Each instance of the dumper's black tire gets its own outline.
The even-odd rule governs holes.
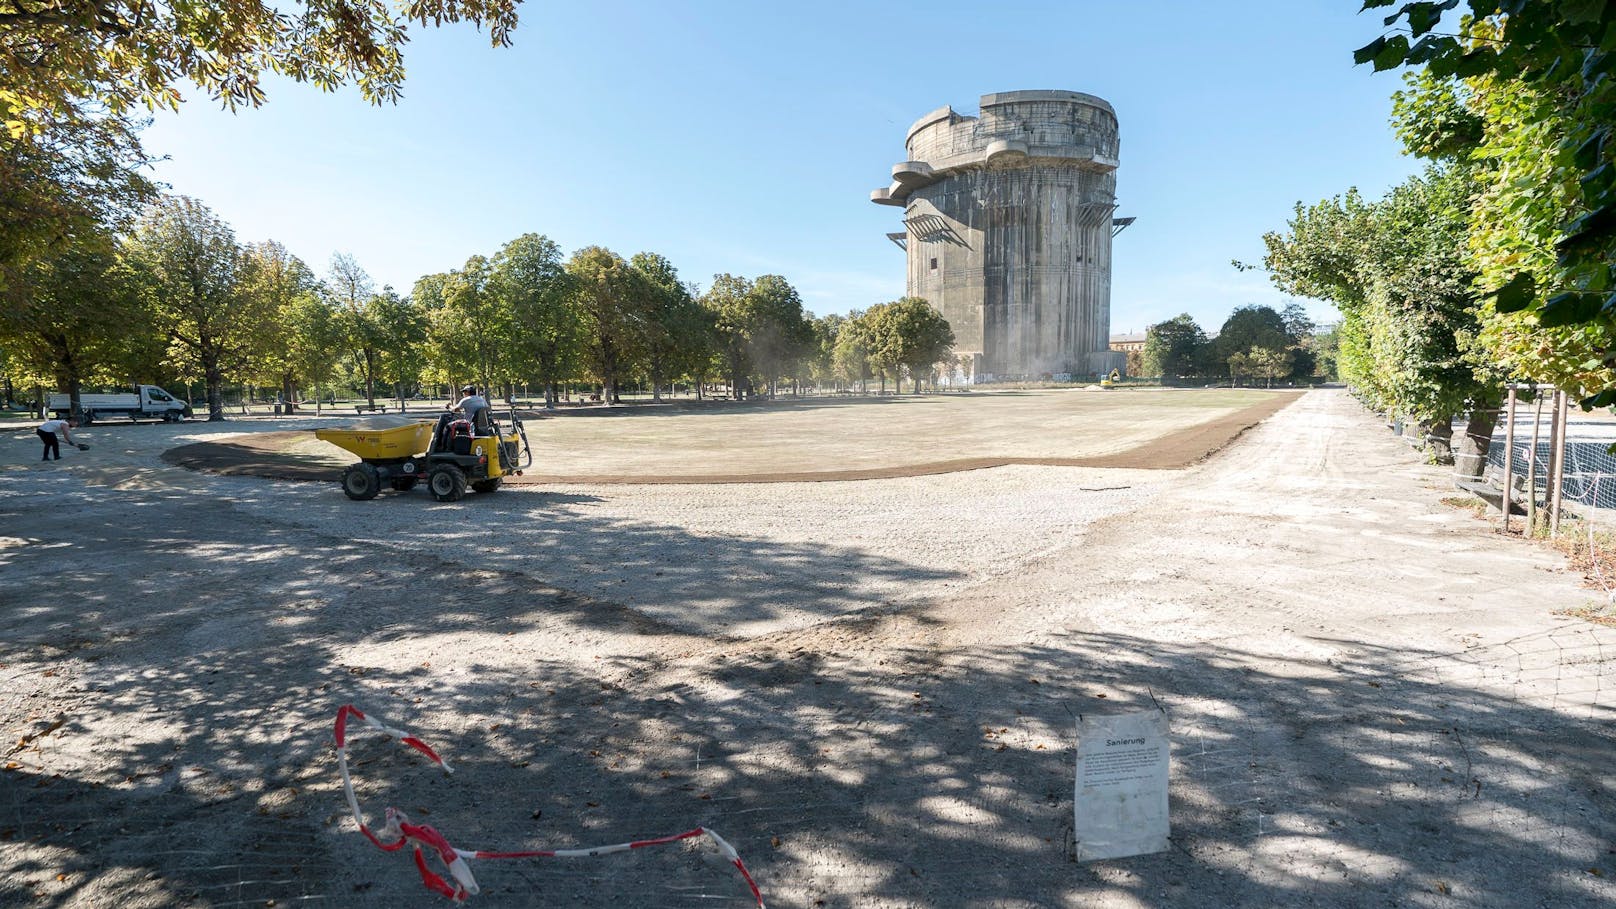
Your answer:
[[[428,476],[428,487],[434,498],[440,502],[459,502],[465,496],[467,483],[464,472],[457,466],[450,464],[439,464],[432,469]]]
[[[351,499],[358,501],[374,499],[380,491],[380,481],[377,470],[373,465],[365,463],[357,463],[346,468],[342,476],[342,485],[344,493]]]
[[[471,482],[471,488],[480,493],[490,493],[499,489],[502,482],[502,478],[492,478]]]
[[[391,480],[391,485],[394,490],[401,491],[407,491],[412,490],[418,483],[418,478],[411,476],[409,477],[398,477]]]

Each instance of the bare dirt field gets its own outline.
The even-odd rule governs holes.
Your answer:
[[[771,404],[678,402],[629,408],[593,408],[528,417],[528,428],[534,447],[534,469],[512,482],[545,485],[589,483],[732,483],[886,479],[1020,464],[1158,469],[1175,469],[1191,465],[1290,401],[1295,393],[1234,389],[1067,389],[914,396],[783,399]],[[179,447],[165,455],[170,463],[222,474],[327,480],[355,457],[302,429],[259,433]]]
[[[335,485],[204,474],[165,464],[163,450],[300,424],[93,427],[93,449],[40,469],[31,432],[14,436],[0,488],[0,906],[432,906],[407,857],[378,851],[357,834],[342,801],[329,724],[349,701],[439,746],[457,770],[449,777],[394,745],[361,739],[353,772],[368,813],[394,804],[468,849],[594,846],[708,826],[735,844],[773,907],[1616,906],[1616,812],[1610,727],[1616,631],[1559,615],[1591,597],[1553,556],[1506,539],[1441,500],[1452,487],[1340,392],[1308,392],[1202,464],[1172,471],[1033,463],[851,482],[530,485],[443,506],[416,494],[349,503]],[[1073,730],[1078,715],[1152,705],[1165,707],[1173,724],[1173,849],[1157,855],[1085,864],[1071,861]],[[699,840],[596,858],[473,862],[487,906],[749,906],[751,893],[710,842]],[[1083,458],[1127,450],[1048,451],[1038,433],[980,457]],[[803,435],[733,415],[735,439],[824,437],[835,421]],[[690,473],[624,461],[594,464],[599,476]],[[567,420],[543,421],[547,445]]]

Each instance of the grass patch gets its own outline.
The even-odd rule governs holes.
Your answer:
[[[1581,520],[1562,519],[1561,531],[1557,537],[1549,538],[1546,530],[1540,529],[1533,535],[1564,555],[1573,568],[1581,572],[1591,580],[1608,587],[1616,586],[1616,532],[1593,529]]]
[[[1441,504],[1469,512],[1476,518],[1485,518],[1489,510],[1489,506],[1482,500],[1474,496],[1445,496],[1439,500]]]
[[[1616,628],[1616,608],[1608,604],[1592,604],[1576,609],[1559,610],[1554,614],[1575,618],[1609,627]]]

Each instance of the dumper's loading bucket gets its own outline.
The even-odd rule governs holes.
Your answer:
[[[382,461],[408,458],[426,452],[430,444],[435,418],[424,421],[420,419],[400,416],[372,416],[343,427],[315,430],[316,438],[344,449],[367,461]]]

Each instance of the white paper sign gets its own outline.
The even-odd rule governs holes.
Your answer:
[[[1075,795],[1075,835],[1079,860],[1107,859],[1164,851],[1169,847],[1169,817],[1168,802],[1169,746],[1167,717],[1160,709],[1125,715],[1083,717],[1079,719]]]

